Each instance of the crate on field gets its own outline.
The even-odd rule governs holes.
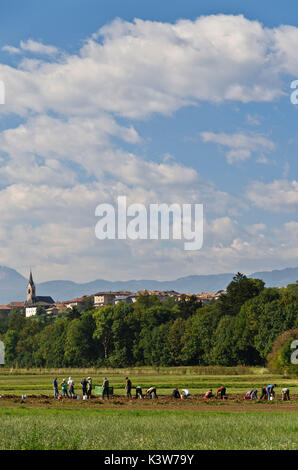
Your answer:
[[[98,396],[102,396],[103,390],[103,386],[96,385],[94,389],[94,394]],[[108,387],[109,393],[109,395],[113,395],[113,387]]]

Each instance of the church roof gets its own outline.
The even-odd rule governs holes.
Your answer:
[[[30,269],[29,283],[29,284],[33,285],[34,283],[32,273]]]
[[[28,302],[28,306],[36,306],[41,305],[45,306],[46,305],[50,305],[55,303],[51,296],[37,296],[32,299],[32,302]]]

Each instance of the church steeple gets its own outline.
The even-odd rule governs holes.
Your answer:
[[[30,268],[30,273],[29,280],[27,288],[27,303],[32,304],[30,303],[34,303],[36,295],[35,286],[33,279],[32,273]]]

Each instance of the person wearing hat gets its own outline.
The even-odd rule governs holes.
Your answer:
[[[67,386],[66,379],[63,379],[62,384],[61,382],[62,393],[62,397],[67,397],[67,398],[69,397],[67,389]]]

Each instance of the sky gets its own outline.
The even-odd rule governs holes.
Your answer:
[[[31,267],[37,282],[56,279],[67,279],[84,282],[100,278],[111,280],[146,279],[169,280],[188,275],[230,272],[252,272],[298,266],[297,230],[298,226],[297,136],[298,106],[291,101],[291,83],[298,78],[298,6],[291,1],[277,2],[197,1],[67,0],[44,2],[29,0],[2,0],[0,8],[0,79],[5,85],[5,103],[0,105],[0,264],[11,267],[26,275]],[[186,251],[182,240],[98,240],[95,235],[95,208],[102,203],[116,204],[117,196],[127,196],[128,203],[204,204],[204,243],[200,250]]]

